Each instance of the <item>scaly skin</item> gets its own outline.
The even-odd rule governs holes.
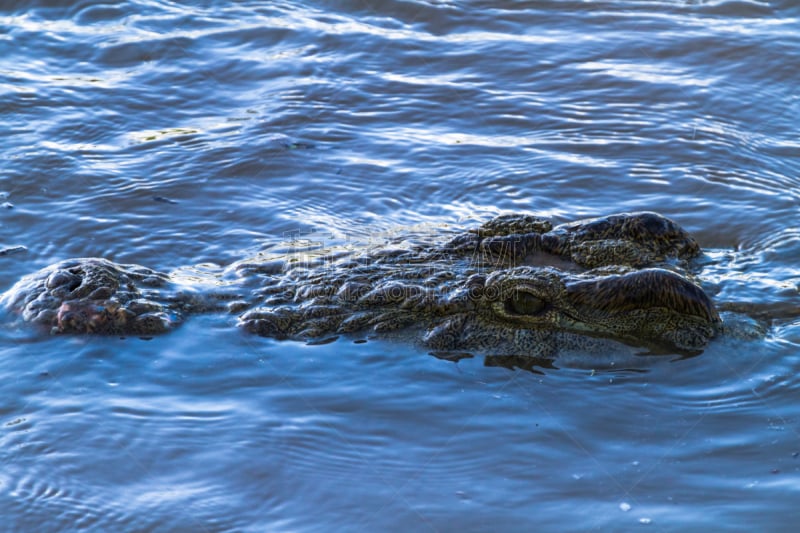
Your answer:
[[[0,298],[0,305],[21,315],[22,319],[48,329],[53,333],[77,333],[149,336],[166,332],[181,323],[188,313],[204,310],[206,299],[187,287],[182,287],[172,282],[168,275],[137,265],[124,265],[97,258],[81,258],[63,261],[23,278]]]
[[[362,277],[357,283],[347,279],[329,280],[328,290],[302,295],[284,295],[278,300],[270,299],[271,305],[253,309],[241,315],[241,324],[249,331],[265,336],[308,340],[334,334],[367,330],[390,331],[412,326],[425,328],[423,343],[431,349],[446,351],[461,350],[502,351],[543,356],[554,354],[560,345],[581,343],[580,337],[589,335],[657,345],[688,352],[701,351],[721,326],[719,316],[705,293],[688,279],[664,269],[624,270],[614,274],[590,272],[579,274],[567,274],[556,269],[522,266],[495,271],[487,275],[475,273],[464,280],[450,280],[431,286],[425,283],[430,278],[376,280],[373,285]]]
[[[527,215],[508,215],[495,218],[474,231],[457,237],[446,246],[458,253],[489,258],[500,264],[521,264],[531,253],[542,252],[558,256],[586,268],[614,265],[641,267],[666,261],[671,259],[685,261],[697,256],[701,251],[697,242],[674,221],[653,212],[625,213],[567,223],[553,228],[548,221]]]
[[[395,331],[409,327],[420,331],[421,342],[436,351],[475,350],[548,357],[562,348],[589,348],[596,338],[607,338],[640,345],[657,345],[688,352],[700,351],[719,329],[720,318],[706,294],[688,278],[674,271],[652,267],[687,261],[701,252],[696,242],[674,222],[654,213],[629,213],[553,226],[548,221],[531,215],[500,216],[442,245],[421,245],[401,251],[374,250],[362,255],[352,253],[329,258],[320,265],[243,263],[237,267],[246,283],[257,281],[263,288],[253,296],[261,302],[239,316],[242,328],[262,336],[305,340],[322,338],[342,333]],[[218,308],[189,288],[179,286],[167,275],[147,268],[91,258],[65,261],[24,278],[1,297],[0,304],[54,333],[79,333],[147,335],[162,333],[181,323],[189,313]],[[543,253],[558,257],[571,266],[568,272],[549,267],[530,266],[531,257]]]

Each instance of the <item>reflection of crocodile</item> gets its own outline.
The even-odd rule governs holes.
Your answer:
[[[312,264],[288,261],[276,268],[274,263],[242,262],[236,270],[245,281],[258,279],[257,301],[228,306],[244,312],[239,321],[246,330],[265,336],[306,340],[326,338],[339,333],[396,330],[409,327],[419,329],[425,344],[438,351],[474,350],[547,356],[564,347],[580,348],[599,336],[638,344],[658,344],[684,351],[700,351],[719,328],[720,318],[704,291],[679,272],[681,264],[700,253],[699,245],[675,223],[652,212],[611,216],[552,227],[547,220],[527,215],[501,216],[442,245],[425,244],[403,249],[370,250],[364,253],[331,253]],[[119,265],[103,259],[76,259],[59,263],[21,280],[1,298],[3,304],[26,320],[45,326],[55,333],[158,334],[181,322],[188,313],[219,307],[214,299],[178,285],[167,275],[134,265]],[[540,265],[543,256],[560,259],[562,269]]]

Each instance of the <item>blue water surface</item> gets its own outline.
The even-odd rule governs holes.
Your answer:
[[[65,258],[98,256],[168,271],[216,271],[303,234],[329,242],[470,227],[500,213],[531,212],[562,221],[623,211],[650,209],[673,218],[697,237],[706,252],[697,272],[718,306],[749,310],[769,326],[764,338],[716,338],[699,357],[645,357],[634,367],[605,366],[588,354],[531,371],[495,367],[481,357],[444,362],[411,343],[388,339],[313,345],[255,337],[237,329],[235,315],[199,314],[172,333],[150,339],[42,335],[4,315],[0,336],[0,528],[9,531],[573,531],[793,531],[800,499],[800,129],[800,8],[793,0],[279,1],[41,1],[0,2],[0,292],[26,274]]]

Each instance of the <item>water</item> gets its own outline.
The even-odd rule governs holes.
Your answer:
[[[748,309],[771,322],[765,339],[718,339],[695,358],[645,357],[636,369],[593,368],[592,358],[524,371],[487,366],[481,357],[444,362],[407,343],[377,340],[357,345],[347,338],[318,347],[245,335],[226,315],[199,315],[174,332],[151,340],[43,336],[6,326],[0,335],[0,370],[4,400],[0,406],[0,527],[10,531],[431,531],[791,530],[800,500],[800,327],[798,203],[800,192],[800,11],[792,1],[564,1],[110,2],[0,2],[0,250],[0,289],[48,264],[70,257],[100,256],[168,271],[198,264],[213,271],[300,234],[324,240],[402,233],[406,228],[461,229],[503,212],[533,212],[562,221],[644,208],[671,216],[696,236],[708,253],[698,268],[717,304]]]

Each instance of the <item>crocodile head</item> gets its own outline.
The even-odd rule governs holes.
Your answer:
[[[254,308],[241,316],[241,324],[249,331],[271,337],[306,340],[344,333],[370,331],[383,333],[400,329],[422,330],[423,344],[436,351],[474,350],[486,353],[511,352],[523,355],[549,356],[559,351],[557,344],[569,343],[580,349],[579,339],[594,338],[616,339],[631,344],[685,352],[698,352],[716,333],[720,323],[719,316],[704,291],[682,275],[663,269],[600,269],[579,274],[570,274],[553,268],[520,266],[453,279],[445,277],[438,283],[425,286],[435,275],[421,280],[396,278],[383,271],[381,277],[353,292],[351,282],[344,282],[338,288],[330,278],[324,281],[324,295],[312,284],[280,301],[280,305]]]
[[[473,279],[468,290],[470,304],[434,326],[426,336],[426,342],[436,350],[477,349],[492,352],[500,347],[523,355],[550,356],[566,343],[579,347],[586,338],[616,339],[633,345],[648,346],[663,350],[697,353],[715,336],[722,322],[708,297],[698,286],[682,276],[671,271],[655,268],[614,273],[596,272],[569,274],[550,268],[516,267],[496,271],[484,278]]]
[[[656,268],[633,269],[675,259],[683,261],[700,252],[695,241],[675,223],[654,213],[631,213],[605,217],[552,228],[548,221],[529,215],[505,215],[441,246],[434,243],[403,247],[331,252],[310,263],[291,261],[288,255],[278,269],[276,264],[250,261],[241,264],[242,286],[261,285],[252,295],[261,304],[250,309],[251,301],[235,302],[241,326],[263,336],[303,340],[317,339],[343,333],[413,331],[433,350],[470,350],[519,354],[550,355],[567,343],[587,353],[581,339],[614,339],[636,345],[657,345],[688,352],[700,351],[719,328],[720,318],[706,294],[686,277],[672,271]],[[0,305],[55,333],[83,333],[149,335],[164,332],[181,323],[189,313],[218,309],[220,304],[195,285],[182,283],[180,276],[163,274],[141,266],[118,264],[104,259],[86,258],[63,261],[24,278],[0,297]],[[571,265],[567,271],[544,266],[521,265],[515,260],[542,250],[561,256]],[[480,252],[496,245],[501,250],[511,242],[515,262],[483,261]],[[602,267],[576,274],[576,268]]]
[[[486,320],[509,328],[530,329],[549,329],[586,335],[615,338],[634,343],[654,344],[685,351],[700,351],[716,333],[721,323],[719,316],[712,303],[703,290],[683,276],[668,270],[654,268],[607,274],[600,272],[590,272],[577,275],[546,268],[517,267],[492,273],[486,280],[480,295],[481,316]]]

